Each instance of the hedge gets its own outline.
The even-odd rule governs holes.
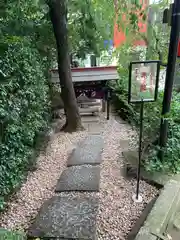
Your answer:
[[[14,42],[11,38],[11,41],[0,43],[0,162],[0,191],[1,197],[10,194],[21,182],[24,178],[28,163],[28,162],[33,151],[37,134],[47,125],[49,117],[49,101],[47,80],[45,76],[46,70],[46,59],[42,59],[37,50],[26,40],[17,39]]]

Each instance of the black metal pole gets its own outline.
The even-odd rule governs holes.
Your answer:
[[[168,120],[164,118],[170,111],[170,107],[172,95],[173,85],[174,80],[175,66],[176,62],[178,45],[180,29],[180,0],[174,0],[172,15],[172,24],[171,31],[169,48],[168,61],[166,73],[165,86],[163,103],[162,114],[160,130],[160,143],[161,151],[159,152],[159,156],[161,160],[163,160],[164,152],[164,146],[165,148],[167,142],[168,126]]]
[[[108,88],[107,93],[107,120],[109,120],[110,116],[109,118],[110,114],[110,92]]]
[[[142,143],[143,127],[143,118],[144,106],[144,102],[142,98],[140,109],[140,127],[139,142],[139,146],[138,161],[137,176],[137,182],[136,195],[136,199],[138,199],[139,195],[139,190],[140,174],[141,161],[142,153]]]

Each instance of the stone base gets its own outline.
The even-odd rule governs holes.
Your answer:
[[[81,108],[80,106],[79,111],[81,116],[86,115],[95,115],[100,113],[101,111],[101,107],[99,106],[91,106],[93,107]]]
[[[132,197],[132,200],[136,203],[142,203],[143,200],[141,195],[138,195],[138,198],[136,198],[136,194],[135,193]]]
[[[171,179],[174,177],[169,175],[168,175],[158,172],[154,173],[148,172],[142,167],[141,168],[141,174],[140,172],[141,179],[147,182],[152,185],[153,185],[160,189],[161,188]],[[126,167],[126,174],[127,178],[136,178],[137,176],[138,157],[138,152],[136,151],[125,151],[124,150],[123,155],[125,159]],[[180,178],[180,175],[177,175],[175,178]]]
[[[79,103],[79,105],[81,108],[93,106],[102,106],[102,101],[97,99],[97,100],[94,101],[84,102]]]

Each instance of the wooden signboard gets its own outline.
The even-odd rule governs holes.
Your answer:
[[[151,102],[156,100],[157,96],[158,83],[160,68],[160,62],[158,61],[145,61],[143,62],[132,62],[130,63],[129,76],[129,102],[141,102],[142,100],[146,102]]]

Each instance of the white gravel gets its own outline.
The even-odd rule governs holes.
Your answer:
[[[9,229],[19,229],[17,230],[26,229],[29,225],[30,221],[36,216],[37,212],[45,200],[51,198],[54,194],[55,186],[59,177],[66,166],[66,162],[68,154],[70,153],[75,145],[79,140],[87,135],[87,131],[70,134],[66,133],[61,133],[54,135],[53,139],[50,141],[45,153],[41,154],[38,159],[38,168],[35,172],[29,173],[27,180],[23,185],[20,190],[9,204],[8,209],[0,218],[0,226]]]
[[[140,193],[143,198],[143,202],[139,204],[134,203],[132,200],[132,196],[135,192],[136,186],[136,181],[134,180],[129,181],[122,176],[123,162],[123,158],[121,154],[122,150],[120,144],[120,139],[128,139],[138,134],[132,130],[130,130],[128,125],[121,124],[117,122],[113,119],[111,119],[106,129],[104,137],[105,139],[105,148],[103,154],[103,162],[102,166],[101,175],[100,205],[98,219],[98,239],[109,240],[122,240],[126,239],[127,234],[131,229],[133,225],[143,210],[146,204],[157,194],[157,190],[153,187],[143,181],[140,182],[140,187],[141,193]]]
[[[132,196],[135,191],[136,180],[129,181],[122,176],[123,159],[121,154],[122,150],[120,146],[120,140],[125,139],[130,139],[138,134],[127,124],[122,124],[113,117],[107,123],[102,115],[101,125],[105,126],[103,133],[105,144],[103,154],[103,162],[101,165],[101,176],[100,193],[88,193],[88,195],[94,195],[99,196],[100,202],[98,217],[97,222],[98,240],[109,240],[125,240],[128,233],[146,205],[157,193],[158,190],[141,180],[140,184],[141,195],[143,198],[143,202],[139,204],[133,203]],[[27,181],[9,204],[9,208],[1,217],[0,222],[0,226],[9,229],[27,229],[27,228],[32,220],[36,215],[43,202],[55,194],[54,191],[57,180],[64,169],[69,151],[80,139],[85,137],[88,133],[85,131],[72,134],[56,134],[50,143],[45,153],[40,155],[38,159],[38,169],[34,172],[29,174]],[[70,195],[79,194],[83,194],[81,193],[70,193]]]

